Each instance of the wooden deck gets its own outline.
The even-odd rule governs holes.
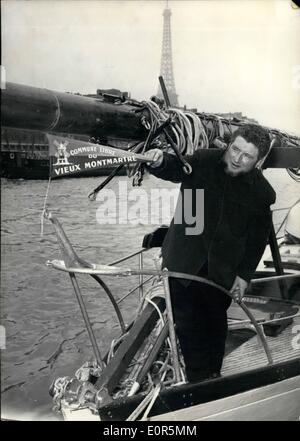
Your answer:
[[[150,421],[248,421],[300,421],[300,375],[267,386],[258,388],[218,400],[185,408],[151,417]],[[254,335],[231,352],[224,359],[222,376],[241,373],[267,365],[267,358],[258,338]],[[296,317],[291,324],[277,337],[266,337],[269,346],[275,363],[296,359],[300,359],[300,317]]]
[[[267,364],[267,359],[264,351],[256,334],[255,335],[228,354],[224,359],[222,371],[223,376],[242,372],[264,366]],[[300,333],[300,318],[299,316],[293,319],[293,323],[290,325],[276,337],[265,337],[269,346],[275,364],[297,358],[300,358],[300,339],[296,332]]]

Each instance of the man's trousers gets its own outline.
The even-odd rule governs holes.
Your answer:
[[[186,287],[180,283],[180,279],[170,278],[170,291],[177,337],[178,336],[182,353],[185,362],[187,379],[190,382],[196,382],[219,376],[221,370],[225,349],[225,344],[227,333],[227,310],[230,305],[231,301],[230,297],[213,287],[196,282],[192,282]]]

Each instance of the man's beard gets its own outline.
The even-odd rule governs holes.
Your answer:
[[[228,163],[226,162],[226,157],[227,156],[223,155],[222,160],[224,167],[224,172],[228,175],[232,177],[236,177],[248,173],[248,171],[242,170],[230,170]],[[230,160],[227,159],[229,162]]]
[[[228,164],[224,163],[225,167],[224,169],[225,173],[232,177],[236,177],[250,172],[249,171],[241,170],[230,170]]]
[[[221,159],[221,160],[223,163],[224,168],[224,172],[228,175],[232,177],[236,177],[248,174],[249,173],[255,168],[259,160],[249,169],[240,169],[234,170],[236,169],[230,169],[230,159],[231,158],[226,158],[226,150],[224,154]]]

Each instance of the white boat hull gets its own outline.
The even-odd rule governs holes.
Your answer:
[[[266,386],[218,400],[151,417],[147,421],[250,421],[300,421],[300,375],[271,385]],[[70,421],[100,421],[99,416],[93,414],[89,409],[73,410],[69,408],[63,408],[62,412],[65,420]]]
[[[154,421],[250,421],[300,421],[300,375],[271,385],[266,386],[225,398],[207,403],[194,406],[161,415],[156,415],[149,420]]]

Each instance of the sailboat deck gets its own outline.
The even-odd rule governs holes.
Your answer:
[[[256,334],[254,336],[236,348],[224,358],[222,371],[222,375],[229,375],[239,373],[267,365],[267,357]],[[300,331],[300,316],[294,318],[292,323],[283,330],[278,336],[274,337],[265,336],[269,346],[274,363],[278,363],[297,358],[300,358],[300,339],[297,335]]]

